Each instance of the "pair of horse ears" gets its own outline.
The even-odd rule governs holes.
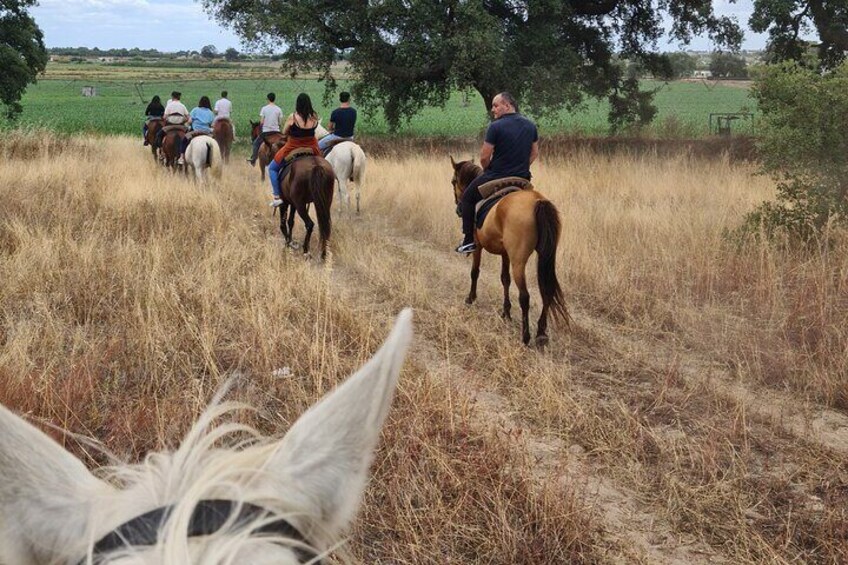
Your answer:
[[[296,500],[310,523],[305,524],[307,531],[319,531],[336,540],[357,511],[367,480],[370,464],[395,391],[399,374],[412,334],[412,311],[406,308],[398,317],[390,334],[378,352],[358,371],[305,412],[272,449],[258,447],[258,464],[272,476],[274,489],[284,488],[285,492],[275,492],[281,502]],[[96,526],[95,539],[137,514],[132,500],[123,500],[116,488],[94,476],[79,460],[38,429],[0,404],[0,563],[61,562],[65,552],[84,543],[93,517],[97,516],[103,523]],[[306,500],[315,508],[301,507]],[[187,457],[179,452],[171,457]],[[232,457],[244,457],[245,451]]]

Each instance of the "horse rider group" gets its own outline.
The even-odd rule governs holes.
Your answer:
[[[480,153],[480,164],[484,171],[466,187],[456,211],[462,218],[463,239],[456,249],[457,253],[471,253],[477,248],[474,239],[474,218],[476,205],[483,198],[478,188],[486,182],[507,177],[531,178],[530,166],[539,156],[538,132],[535,124],[519,112],[518,103],[509,92],[501,92],[494,97],[492,103],[493,121],[489,124]],[[314,155],[321,155],[335,143],[353,139],[357,114],[350,104],[350,95],[347,91],[340,94],[340,106],[331,112],[328,134],[319,141],[315,134],[320,121],[307,94],[301,93],[297,98],[294,111],[283,122],[283,112],[275,102],[277,96],[272,92],[267,95],[267,103],[259,111],[261,131],[253,141],[252,154],[247,160],[253,166],[260,148],[269,134],[285,135],[286,142],[275,154],[269,166],[269,176],[272,187],[273,198],[270,205],[275,207],[281,204],[280,184],[288,156],[296,149],[309,148]],[[185,148],[193,135],[211,133],[212,121],[231,118],[232,105],[225,90],[212,111],[208,96],[203,96],[190,114],[180,99],[182,93],[175,91],[163,109],[158,96],[154,96],[146,110],[147,118],[144,128],[145,136],[151,119],[164,119],[165,125],[157,134],[156,143],[160,147],[162,138],[168,131],[176,129],[186,132],[178,164],[183,164]]]
[[[191,139],[198,135],[211,135],[214,122],[220,120],[226,120],[230,122],[235,138],[235,129],[231,119],[232,103],[227,97],[227,91],[222,91],[220,100],[216,101],[213,111],[209,96],[202,96],[197,105],[190,113],[181,101],[182,94],[178,91],[173,91],[167,104],[163,108],[159,96],[154,96],[145,111],[146,119],[144,127],[145,145],[149,144],[146,138],[149,124],[153,120],[163,120],[163,127],[158,130],[155,142],[156,147],[161,147],[164,136],[173,131],[177,131],[183,134],[181,137],[180,156],[176,163],[183,166],[185,151]]]
[[[337,143],[353,139],[357,114],[350,104],[350,95],[347,91],[340,94],[340,107],[332,111],[327,134],[319,141],[315,135],[321,119],[313,108],[310,97],[305,93],[300,93],[296,99],[295,110],[283,120],[283,112],[276,102],[276,96],[274,92],[267,94],[267,104],[259,111],[260,123],[260,132],[253,141],[252,154],[247,160],[253,167],[263,143],[267,143],[267,139],[274,134],[285,138],[285,144],[276,151],[268,169],[272,192],[271,206],[276,207],[282,204],[281,193],[281,182],[288,162],[287,158],[297,149],[307,149],[317,156],[326,156],[327,152]]]

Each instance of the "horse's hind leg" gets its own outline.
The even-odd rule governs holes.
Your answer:
[[[287,230],[287,221],[288,205],[284,203],[278,207],[279,212],[280,216],[280,230],[284,238],[286,245],[290,244],[291,240],[291,231],[289,227]]]
[[[507,320],[511,320],[511,304],[509,295],[511,282],[510,271],[510,261],[508,255],[505,253],[501,256],[502,260],[501,281],[503,286],[504,294],[502,318]]]
[[[306,229],[306,233],[303,245],[303,253],[308,255],[310,240],[314,226],[314,223],[311,219],[308,212],[308,206],[297,206],[297,212],[304,222]]]
[[[477,285],[480,271],[480,267],[482,255],[482,248],[478,246],[473,253],[473,260],[471,272],[471,288],[468,296],[466,300],[466,304],[471,305],[476,300],[477,294]]]
[[[530,341],[529,318],[529,308],[530,296],[528,291],[526,282],[525,269],[527,258],[514,258],[512,265],[512,274],[519,291],[519,302],[521,310],[522,322],[522,341],[526,346]]]
[[[549,303],[545,303],[543,298],[543,304],[537,327],[537,331],[536,344],[539,346],[543,346],[547,345],[549,338],[546,332],[549,307]]]
[[[294,205],[290,205],[289,208],[289,213],[287,222],[288,232],[287,238],[287,242],[291,247],[293,238],[293,227],[295,220],[295,215],[296,211]]]

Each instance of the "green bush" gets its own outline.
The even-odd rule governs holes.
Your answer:
[[[767,67],[761,78],[754,86],[753,91],[762,115],[759,148],[765,172],[773,176],[778,183],[776,200],[762,205],[747,217],[746,229],[772,234],[777,230],[786,231],[805,240],[817,237],[826,226],[837,225],[848,226],[848,62],[826,74],[788,62]]]

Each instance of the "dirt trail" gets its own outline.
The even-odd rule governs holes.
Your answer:
[[[419,324],[412,357],[428,368],[430,374],[473,402],[478,409],[474,413],[481,429],[495,429],[512,437],[516,447],[528,453],[536,463],[536,479],[541,482],[555,480],[581,496],[587,510],[601,519],[611,561],[625,563],[711,563],[726,562],[713,549],[693,536],[681,535],[662,517],[641,501],[637,494],[616,484],[601,473],[579,445],[568,445],[560,438],[534,430],[504,396],[498,392],[485,377],[472,368],[451,359],[449,346]],[[363,220],[346,225],[347,236],[360,244],[371,237],[393,248],[382,252],[409,261],[404,272],[413,273],[424,254],[427,262],[445,274],[445,278],[465,284],[468,277],[468,262],[412,240]],[[375,284],[362,269],[362,263],[346,257],[340,250],[333,257],[331,282],[340,293],[369,314],[390,320],[397,310],[382,284]],[[441,309],[455,310],[455,302],[461,302],[462,294],[447,291],[444,304],[429,303],[429,308],[441,316]],[[499,287],[481,281],[481,290],[498,292]],[[393,298],[404,300],[403,289],[394,289],[397,294]],[[585,398],[591,398],[592,391],[583,391]]]
[[[470,310],[461,304],[468,289],[470,263],[424,240],[413,239],[383,219],[366,213],[359,219],[338,218],[330,283],[365,313],[389,321],[400,306],[415,305],[418,321],[413,357],[458,394],[474,401],[480,428],[499,430],[513,438],[517,448],[530,454],[536,462],[538,482],[559,481],[581,496],[587,510],[597,516],[609,544],[608,555],[612,562],[675,563],[712,563],[733,561],[693,534],[679,531],[645,494],[629,487],[580,445],[572,445],[531,418],[487,374],[483,374],[453,346],[447,326],[460,317],[485,339],[497,334],[515,342],[515,355],[524,355],[550,363],[567,363],[574,377],[569,384],[577,404],[608,405],[622,402],[599,384],[617,362],[635,363],[647,373],[660,374],[672,370],[687,384],[705,384],[717,395],[731,400],[769,428],[785,431],[806,443],[843,455],[848,451],[848,418],[832,410],[802,405],[789,395],[773,391],[754,390],[735,380],[724,365],[672,344],[633,333],[626,334],[609,321],[593,317],[570,303],[577,330],[570,338],[555,330],[552,347],[542,356],[518,346],[518,323],[504,324],[496,317],[500,305],[501,289],[491,255],[485,258],[478,291],[481,300]],[[531,301],[538,309],[538,293],[531,288]],[[662,436],[663,430],[655,427],[652,432]]]

